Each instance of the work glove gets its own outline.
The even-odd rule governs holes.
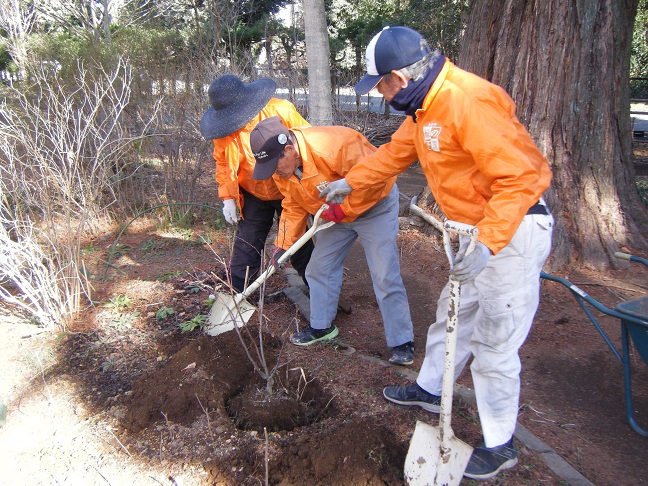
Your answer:
[[[352,192],[352,189],[344,178],[330,183],[319,194],[319,198],[326,196],[326,201],[330,203],[339,204],[343,203],[345,197]]]
[[[271,255],[271,263],[277,271],[281,266],[279,263],[279,259],[286,253],[286,250],[280,247],[275,247]]]
[[[239,221],[239,217],[237,213],[237,208],[234,199],[227,199],[223,201],[223,214],[227,223],[231,224],[235,224]]]
[[[327,209],[322,212],[321,216],[322,218],[336,223],[340,223],[344,219],[346,215],[342,208],[340,204],[331,203]]]
[[[486,267],[491,251],[484,244],[477,242],[472,252],[467,255],[465,253],[470,242],[467,238],[460,246],[459,250],[455,258],[451,274],[455,279],[462,283],[471,281]]]

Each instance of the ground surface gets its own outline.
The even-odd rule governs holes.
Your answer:
[[[384,385],[409,383],[399,368],[385,364],[389,354],[361,246],[357,243],[346,262],[343,292],[353,311],[337,315],[340,336],[335,344],[299,348],[284,344],[296,327],[306,325],[293,303],[279,291],[287,284],[283,273],[271,278],[265,291],[264,350],[270,366],[279,363],[271,396],[258,394],[262,384],[234,331],[214,337],[196,331],[180,333],[177,325],[207,312],[206,298],[222,288],[211,272],[220,267],[216,255],[226,258],[228,241],[198,224],[191,238],[180,232],[162,232],[152,223],[138,222],[122,236],[123,254],[114,259],[108,280],[94,279],[95,301],[114,305],[89,308],[65,334],[37,333],[37,328],[5,312],[0,317],[0,370],[0,401],[9,407],[0,432],[0,468],[4,484],[134,484],[233,485],[246,484],[301,485],[401,485],[403,462],[416,419],[438,425],[436,416],[415,408],[395,406],[381,398]],[[545,281],[535,325],[522,351],[522,391],[519,421],[595,485],[648,485],[648,440],[631,431],[625,420],[621,366],[564,287]],[[418,370],[423,359],[426,331],[433,318],[438,294],[447,277],[448,265],[436,239],[406,225],[399,236],[403,274],[415,326],[416,360],[411,370]],[[638,265],[606,275],[572,271],[566,276],[607,306],[648,293],[648,270]],[[543,462],[541,455],[518,440],[521,464],[490,482],[494,484],[567,484]],[[481,440],[476,407],[456,401],[452,423],[455,435],[474,446]],[[648,427],[648,367],[635,355],[635,401],[639,421]],[[399,179],[400,190],[409,197],[418,194],[424,185],[416,167]],[[601,322],[615,344],[620,342],[618,321],[602,317]],[[114,235],[92,243],[97,258],[107,259],[106,249],[114,242]],[[291,407],[289,416],[274,409],[266,413],[274,402]],[[129,296],[130,308],[118,309],[116,296]],[[196,233],[212,236],[212,245],[200,245]],[[246,328],[258,339],[256,314]],[[470,373],[465,371],[459,381],[470,388]],[[106,267],[94,266],[94,275],[99,278]],[[175,311],[165,317],[157,312],[164,307]],[[248,336],[248,349],[258,361]]]

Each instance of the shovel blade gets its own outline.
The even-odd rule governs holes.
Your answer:
[[[417,421],[414,433],[412,437],[406,458],[404,470],[406,483],[411,486],[419,486],[432,485],[439,486],[444,485],[451,486],[460,484],[466,467],[473,451],[472,447],[457,438],[450,432],[446,438],[448,447],[442,447],[441,428]]]
[[[208,335],[215,336],[234,329],[234,326],[240,327],[244,326],[257,309],[245,299],[239,295],[233,295],[220,293],[216,295],[216,299],[208,315],[205,331]]]

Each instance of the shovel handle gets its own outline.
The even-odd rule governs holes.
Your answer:
[[[321,219],[320,218],[322,213],[329,207],[327,204],[323,204],[314,216],[313,222],[311,226],[277,261],[279,266],[286,262],[292,255],[304,245],[307,241],[311,239],[314,234],[335,224],[334,222],[327,222],[323,224],[320,224]],[[276,269],[274,265],[270,264],[266,270],[240,294],[237,294],[240,296],[239,301],[248,297],[264,283],[266,279],[275,273]]]
[[[450,276],[449,283],[449,290],[448,313],[446,331],[444,367],[442,382],[442,392],[440,406],[440,416],[439,420],[441,440],[441,446],[443,450],[449,450],[451,440],[453,436],[451,425],[452,400],[455,375],[455,361],[458,327],[458,318],[461,286],[459,281]],[[450,243],[450,233],[453,233],[471,237],[466,253],[469,254],[474,248],[478,235],[478,229],[473,226],[453,221],[445,221],[443,231],[445,250],[452,268],[454,257]]]
[[[409,206],[410,212],[421,218],[443,234],[445,251],[450,263],[451,269],[454,262],[454,256],[451,250],[451,240],[449,232],[459,235],[463,235],[471,237],[471,241],[465,254],[469,254],[475,247],[477,236],[477,228],[471,225],[450,220],[442,222],[416,205],[418,200],[418,196],[414,196],[411,201]]]
[[[314,234],[335,224],[334,222],[327,222],[320,225],[321,215],[325,210],[329,208],[329,204],[323,204],[314,216],[312,225],[277,261],[279,265],[284,263],[311,238]]]
[[[444,248],[450,264],[450,268],[452,268],[454,263],[454,255],[452,251],[450,237],[450,233],[470,237],[470,241],[467,249],[465,255],[469,254],[474,250],[478,235],[478,229],[474,226],[450,220],[444,222],[443,226]]]
[[[418,200],[418,196],[414,196],[411,201],[409,208],[411,212],[433,226],[436,229],[441,232],[443,232],[443,223],[433,216],[427,213],[422,209],[416,205]]]

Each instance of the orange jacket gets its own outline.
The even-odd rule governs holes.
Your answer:
[[[438,205],[449,219],[477,226],[479,230],[478,240],[484,244],[495,254],[509,243],[528,209],[537,202],[548,187],[552,178],[550,167],[526,130],[516,117],[514,102],[503,89],[446,61],[445,65],[428,92],[421,109],[417,111],[417,122],[408,116],[388,143],[349,172],[345,177],[351,187],[358,189],[401,173],[418,158],[425,173],[427,181]]]
[[[321,126],[317,127],[292,128],[291,132],[296,140],[302,163],[302,177],[301,182],[294,174],[288,179],[284,179],[274,174],[273,178],[284,197],[282,204],[283,209],[275,245],[287,249],[305,232],[308,215],[316,213],[325,201],[318,197],[320,191],[330,182],[343,178],[353,166],[365,157],[375,153],[376,149],[363,135],[353,129],[339,126]],[[342,208],[346,215],[342,222],[351,222],[368,210],[389,194],[397,178],[391,177],[386,180],[368,186],[362,190],[354,191],[344,201]]]
[[[241,129],[225,137],[213,140],[214,149],[213,156],[216,162],[216,180],[218,184],[218,195],[220,199],[235,199],[240,210],[243,202],[238,186],[262,200],[280,200],[282,196],[272,179],[260,181],[252,179],[252,175],[255,163],[255,159],[250,149],[250,134],[259,121],[274,116],[279,116],[283,122],[288,128],[298,126],[309,126],[308,122],[302,118],[295,108],[293,104],[286,100],[271,98],[263,109]]]

